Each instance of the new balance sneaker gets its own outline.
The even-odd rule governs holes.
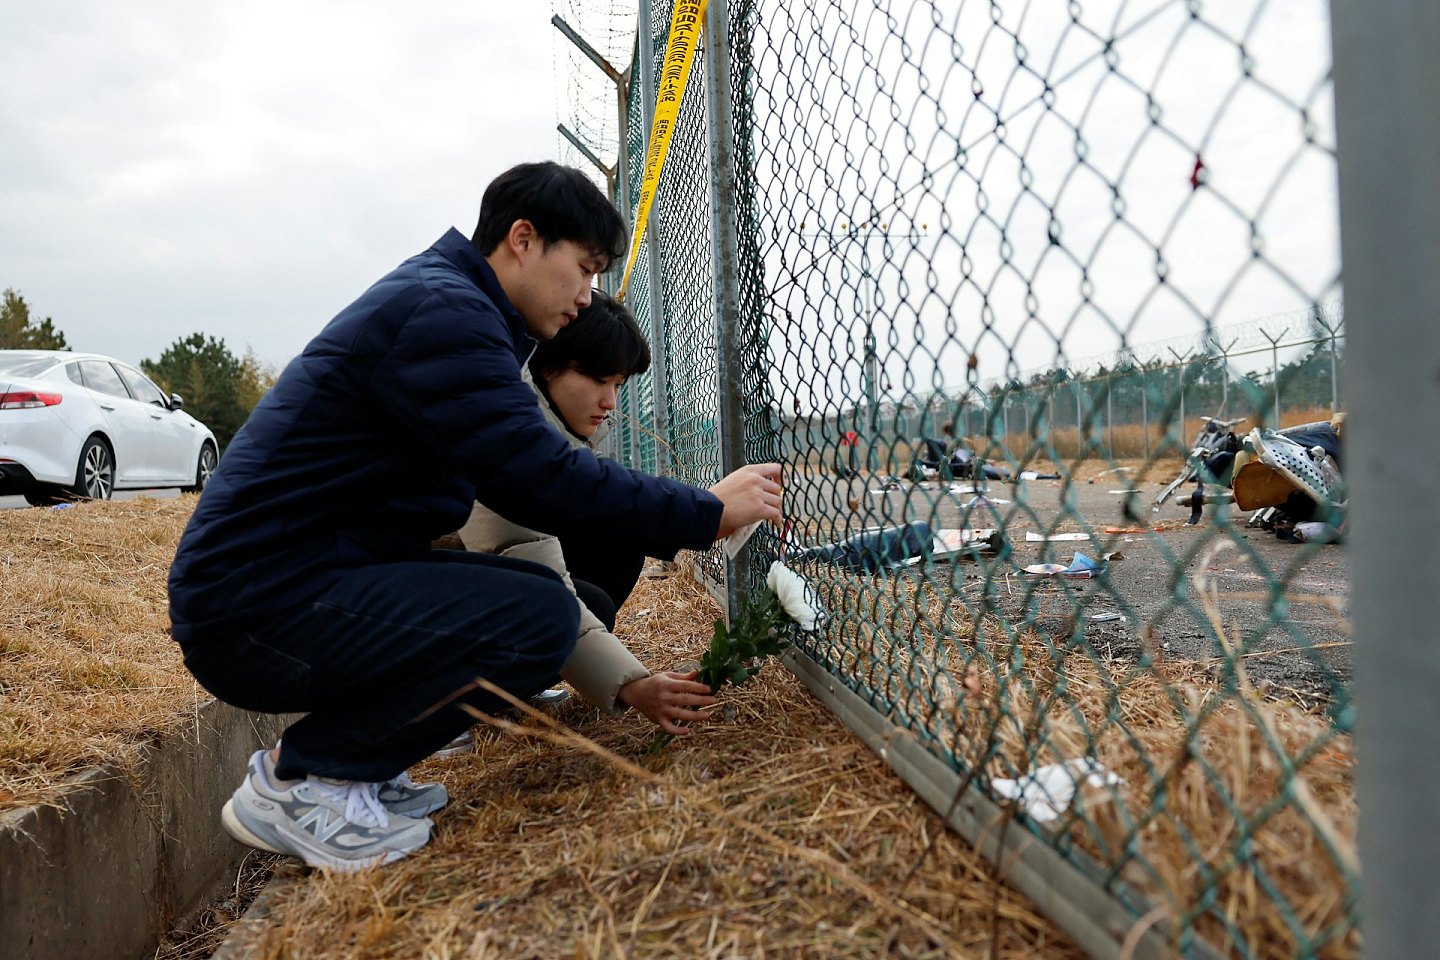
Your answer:
[[[552,709],[569,700],[571,695],[568,689],[556,687],[544,690],[530,699],[531,706],[540,710]]]
[[[416,784],[404,771],[399,776],[379,784],[378,799],[390,814],[416,818],[421,818],[442,808],[449,802],[448,790],[440,783]]]
[[[570,699],[572,695],[568,689],[558,687],[544,690],[530,699],[530,706],[540,710],[553,710]],[[472,752],[475,745],[472,731],[467,729],[432,755],[438,757],[449,757]]]
[[[471,752],[474,748],[474,740],[471,731],[467,729],[443,747],[435,752],[434,757],[449,757]]]
[[[416,784],[405,772],[396,777],[378,784],[378,798],[388,813],[419,819],[448,805],[448,790],[440,783]],[[250,767],[269,783],[279,782],[271,755],[268,751],[263,751],[251,757]]]
[[[261,849],[298,857],[310,866],[346,872],[397,860],[429,842],[431,821],[390,813],[378,797],[383,784],[310,777],[296,782],[275,780],[266,750],[253,754],[244,781],[222,808],[222,822],[228,832],[240,842]]]

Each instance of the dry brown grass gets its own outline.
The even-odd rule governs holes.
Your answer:
[[[429,847],[399,863],[357,876],[337,876],[290,867],[272,907],[279,919],[255,957],[892,957],[1079,957],[1081,953],[1013,891],[992,881],[993,869],[953,834],[781,667],[773,664],[747,686],[724,693],[729,718],[648,756],[656,727],[636,715],[609,720],[581,703],[562,709],[556,729],[532,720],[521,726],[500,722],[484,727],[476,754],[428,762],[419,773],[445,779],[454,797]],[[716,607],[688,577],[644,581],[622,613],[620,631],[643,659],[660,667],[696,657],[707,644]]]
[[[748,686],[724,694],[729,719],[648,757],[654,728],[638,716],[608,719],[579,702],[563,708],[561,729],[496,723],[484,728],[476,754],[429,762],[418,774],[444,778],[455,796],[428,848],[396,865],[342,878],[287,866],[274,909],[279,922],[259,957],[929,956],[1070,957],[1080,953],[932,814],[784,670],[774,665]],[[1085,797],[1090,815],[1061,827],[1068,839],[1176,917],[1194,910],[1207,877],[1214,878],[1215,913],[1199,918],[1198,931],[1225,951],[1233,947],[1225,926],[1244,934],[1253,956],[1291,957],[1297,943],[1277,896],[1308,935],[1332,925],[1339,933],[1319,954],[1343,958],[1358,953],[1358,934],[1348,926],[1344,870],[1354,867],[1353,751],[1322,716],[1255,692],[1238,673],[1229,688],[1214,664],[1160,663],[1152,668],[1105,661],[1083,646],[1008,627],[992,616],[973,622],[961,596],[878,578],[853,581],[827,595],[840,619],[829,640],[831,656],[945,738],[958,757],[984,761],[986,776],[1012,776],[1037,765],[1089,754],[1126,779],[1122,795]],[[183,724],[203,698],[166,634],[165,573],[193,499],[0,512],[0,808],[47,799],[66,775],[87,764],[130,759],[147,736]],[[645,580],[622,614],[621,632],[647,662],[662,667],[696,657],[708,641],[715,606],[688,578]],[[1233,857],[1241,833],[1249,835],[1250,860]],[[1211,592],[1211,617],[1223,627],[1223,602]]]
[[[424,772],[443,776],[456,796],[429,848],[404,862],[358,877],[340,878],[288,868],[295,881],[278,910],[285,923],[269,954],[300,957],[533,956],[982,956],[995,944],[995,957],[1077,957],[1079,952],[1011,890],[990,883],[991,871],[778,665],[725,699],[735,717],[646,760],[653,727],[636,717],[608,721],[580,703],[569,706],[564,719],[610,754],[592,754],[575,742],[491,728],[475,755],[432,761]],[[205,695],[190,679],[168,634],[164,577],[193,500],[86,503],[70,509],[0,511],[0,766],[0,808],[52,800],[68,775],[90,764],[132,760],[148,738],[184,724]],[[702,650],[716,611],[712,602],[688,579],[646,580],[625,613],[627,635],[653,663],[672,663]],[[937,847],[907,886],[900,885],[932,837]]]
[[[0,706],[0,810],[47,800],[67,776],[89,765],[132,760],[147,737],[184,722],[207,697],[184,670],[179,649],[169,638],[165,579],[179,536],[196,500],[184,499],[83,503],[64,510],[33,509],[0,511]]]
[[[1079,613],[1057,583],[1041,587],[1040,603],[1067,626],[1056,637],[1008,626],[990,615],[976,621],[963,599],[920,582],[874,577],[840,579],[818,567],[806,572],[831,579],[828,594],[837,622],[827,640],[827,656],[937,737],[954,754],[991,777],[1016,778],[1041,766],[1091,756],[1125,781],[1125,790],[1091,792],[1088,808],[1056,831],[1153,902],[1167,918],[1181,918],[1223,951],[1258,957],[1358,957],[1361,942],[1351,913],[1358,875],[1353,744],[1322,713],[1256,690],[1247,680],[1244,657],[1206,662],[1167,662],[1157,640],[1149,644],[1154,666],[1107,660],[1075,637]],[[1217,635],[1238,637],[1241,631],[1225,623],[1223,599],[1202,577],[1195,585]]]

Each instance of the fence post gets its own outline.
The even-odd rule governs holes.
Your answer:
[[[1440,6],[1411,0],[1331,0],[1346,316],[1363,318],[1347,336],[1348,478],[1351,482],[1353,580],[1360,842],[1365,875],[1361,893],[1366,956],[1378,960],[1431,956],[1440,940],[1440,888],[1433,880],[1440,847],[1432,801],[1440,790],[1440,659],[1435,650],[1434,595],[1440,574],[1440,429],[1440,273],[1434,266],[1440,243],[1440,61]]]
[[[1335,329],[1330,329],[1331,398],[1332,414],[1339,411],[1338,394],[1338,355]]]
[[[1114,376],[1112,371],[1107,374],[1106,405],[1106,420],[1107,452],[1111,460],[1115,460],[1115,452],[1113,430],[1113,404],[1112,400],[1113,394]]]
[[[1003,441],[1005,449],[1009,451],[1009,438],[1010,434],[1008,417],[1008,413],[1010,405],[1010,394],[1009,385],[1006,385],[1001,395],[1001,424],[1003,435]]]
[[[1190,440],[1186,424],[1186,400],[1185,396],[1187,368],[1186,361],[1178,367],[1179,417],[1179,441],[1184,449]]]
[[[1278,431],[1281,427],[1280,408],[1280,388],[1278,358],[1278,345],[1279,339],[1283,338],[1283,333],[1272,338],[1268,332],[1262,329],[1262,333],[1271,344],[1272,350],[1272,379],[1273,401],[1273,413],[1274,421],[1271,429]]]
[[[745,326],[740,315],[737,192],[733,154],[735,147],[729,46],[728,11],[725,3],[709,3],[706,8],[704,34],[709,145],[712,164],[711,199],[714,269],[716,287],[717,375],[720,421],[720,473],[727,474],[745,464],[742,368],[742,342]],[[749,589],[751,548],[747,546],[727,566],[727,618],[732,619],[738,614],[743,594]]]
[[[1142,377],[1141,387],[1142,429],[1144,458],[1148,461],[1150,454],[1150,439],[1148,419],[1148,387],[1149,379],[1148,374]]]
[[[1228,351],[1221,356],[1221,382],[1222,392],[1220,416],[1224,417],[1228,415],[1228,396],[1229,364],[1229,356]]]
[[[1080,385],[1082,381],[1081,374],[1077,371],[1072,382],[1072,388],[1075,404],[1075,420],[1077,436],[1077,442],[1080,446],[1077,450],[1077,457],[1081,455],[1078,450],[1083,448],[1082,437],[1082,412],[1080,392]]]
[[[629,181],[628,136],[629,119],[628,100],[632,70],[628,69],[615,81],[618,107],[618,144],[615,165],[615,187],[618,198],[617,208],[628,229],[633,232],[637,225],[631,222],[631,205]],[[629,422],[629,467],[642,470],[643,462],[641,452],[641,428],[635,384],[627,384],[625,391],[626,412]],[[619,280],[624,267],[616,276],[616,286],[618,291]]]
[[[662,476],[671,475],[668,421],[669,408],[667,349],[668,341],[665,336],[663,283],[660,263],[661,221],[652,207],[647,226],[647,293],[650,318],[650,332],[652,344],[651,384],[653,393],[653,429],[656,439],[656,473]],[[657,89],[654,75],[653,18],[650,0],[638,0],[638,25],[637,54],[638,72],[644,130],[648,132],[653,126]],[[642,164],[647,144],[642,139]]]

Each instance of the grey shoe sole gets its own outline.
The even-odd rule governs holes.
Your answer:
[[[227,799],[222,809],[221,816],[222,824],[230,835],[240,843],[265,851],[281,854],[285,853],[266,842],[247,829],[235,814],[233,808],[233,799]]]

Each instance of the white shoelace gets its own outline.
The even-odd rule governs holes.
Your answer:
[[[342,784],[311,780],[313,788],[321,796],[332,801],[345,803],[343,815],[350,822],[361,826],[387,828],[389,815],[377,797],[382,784],[353,781]]]

